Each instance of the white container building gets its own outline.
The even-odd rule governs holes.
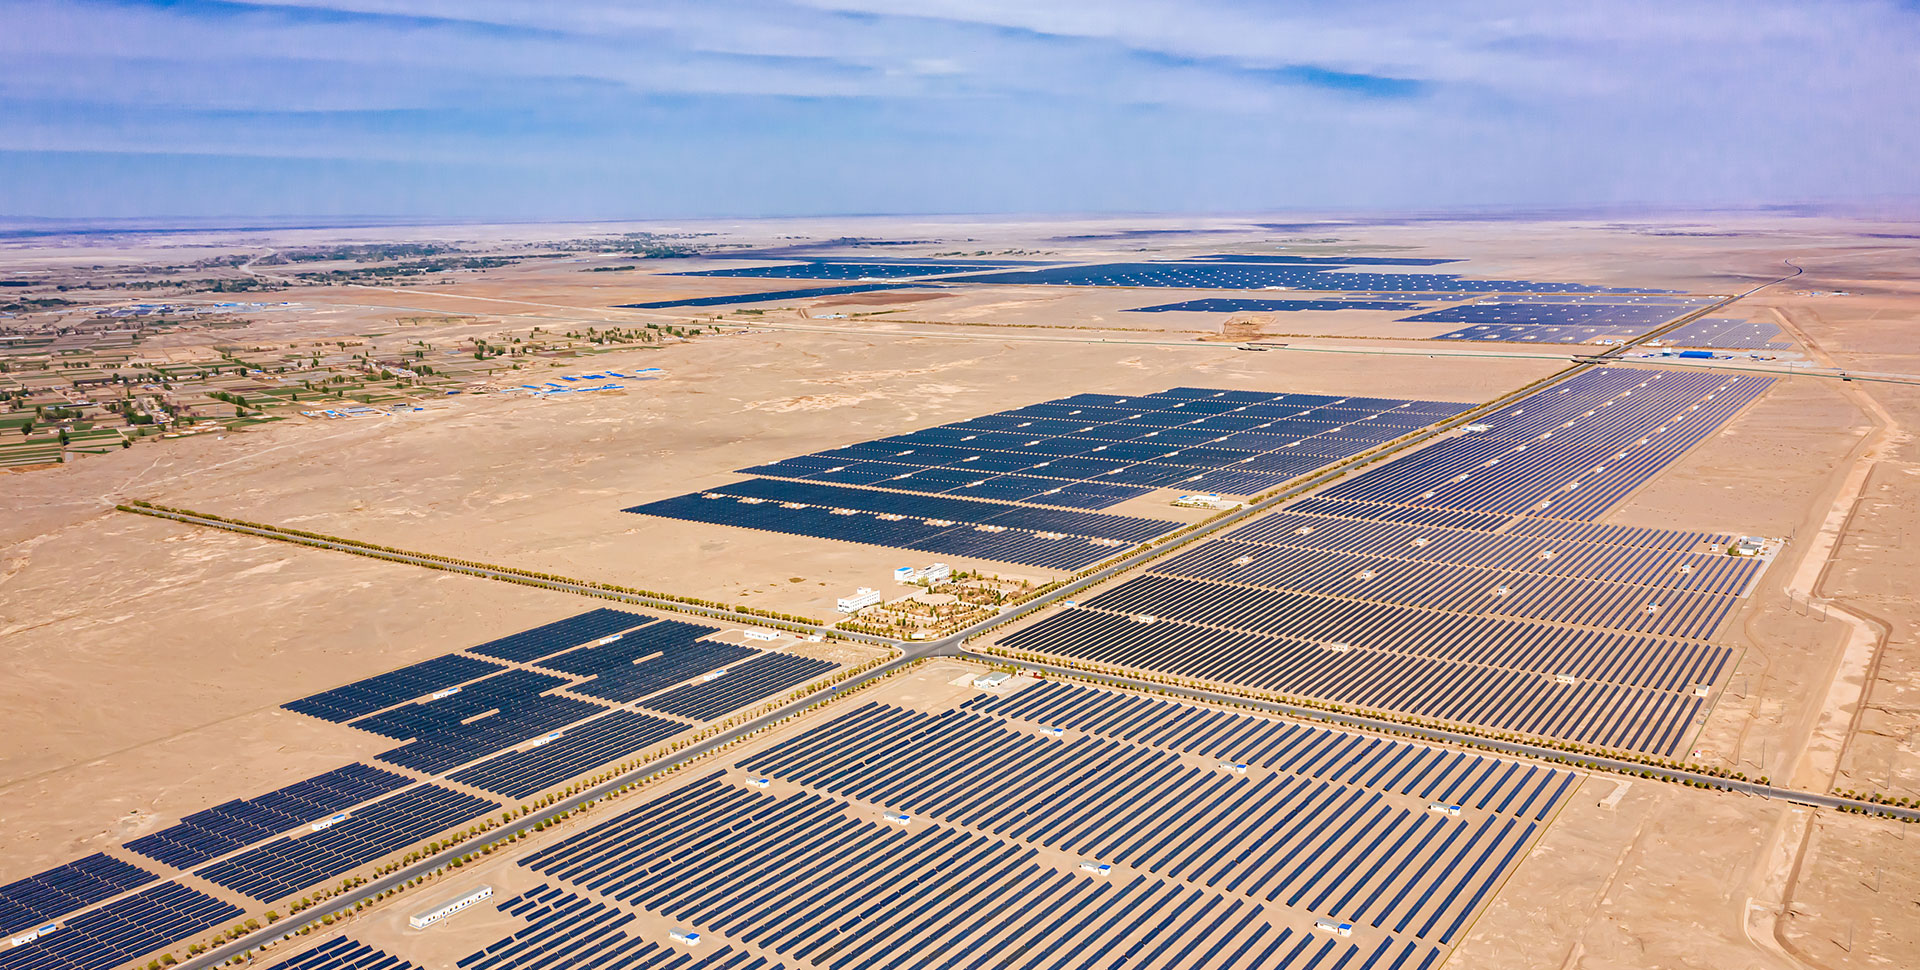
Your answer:
[[[409,917],[409,923],[414,930],[423,929],[439,921],[476,903],[492,897],[494,889],[490,886],[482,886],[432,909],[427,910]]]
[[[864,608],[880,603],[882,598],[879,592],[871,588],[859,587],[853,595],[840,597],[837,602],[837,610],[842,613],[853,614]]]

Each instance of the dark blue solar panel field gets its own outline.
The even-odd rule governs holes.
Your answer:
[[[1108,507],[1162,488],[1243,496],[1270,491],[1305,473],[1419,430],[1467,408],[1457,403],[1181,387],[1141,396],[1084,394],[740,470],[767,477],[627,508],[632,513],[1074,571],[1105,560],[1180,527],[1173,521],[1069,510]]]
[[[1669,346],[1685,348],[1770,350],[1790,349],[1794,344],[1783,339],[1781,328],[1772,323],[1724,318],[1707,318],[1694,321],[1662,335],[1661,342]]]
[[[1284,312],[1334,310],[1373,310],[1400,311],[1417,309],[1418,305],[1412,302],[1350,299],[1262,299],[1240,298],[1204,298],[1173,303],[1135,308],[1127,312]]]
[[[1464,323],[1470,325],[1430,339],[1554,343],[1586,343],[1604,340],[1620,341],[1638,336],[1716,301],[1710,298],[1652,295],[1586,296],[1552,295],[1495,297],[1400,318],[1404,323]]]
[[[1231,970],[1242,967],[1430,967],[1441,961],[1563,804],[1581,777],[1572,771],[1087,687],[1047,684],[956,702],[926,698],[924,685],[900,689],[923,698],[911,707],[881,699],[849,706],[753,749],[730,770],[706,774],[537,849],[517,863],[544,882],[495,906],[525,929],[477,939],[461,970],[533,966],[536,955],[562,946],[577,965],[612,966],[654,957],[663,944],[639,927],[671,925],[722,939],[686,950],[731,967],[740,948],[752,947],[760,966],[936,967],[980,962],[1018,970],[1115,964]]]
[[[1368,265],[1351,259],[1322,264],[1267,261],[1238,263],[1210,259],[1206,261],[1134,262],[976,273],[943,278],[942,282],[974,284],[1127,287],[1158,287],[1188,289],[1287,289],[1321,291],[1433,292],[1440,293],[1637,293],[1658,291],[1601,287],[1578,283],[1464,278],[1458,275],[1403,271],[1389,272],[1343,271],[1343,265]]]
[[[1488,430],[1463,433],[1352,478],[1148,568],[1147,572],[1002,639],[1004,647],[1609,747],[1667,755],[1683,750],[1707,699],[1732,657],[1714,638],[1762,566],[1757,560],[1726,555],[1732,536],[1599,525],[1594,521],[1767,388],[1770,378],[1605,369],[1584,373],[1487,419]]]

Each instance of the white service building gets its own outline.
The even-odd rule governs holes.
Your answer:
[[[474,904],[489,898],[493,895],[493,888],[489,885],[478,887],[468,893],[432,909],[411,916],[408,921],[414,930],[422,929]]]
[[[876,590],[865,587],[859,587],[853,595],[839,597],[837,603],[837,610],[842,613],[851,614],[867,607],[880,603],[882,599],[881,594]]]

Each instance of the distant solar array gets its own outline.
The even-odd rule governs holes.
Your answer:
[[[789,966],[843,967],[992,965],[1010,970],[1057,970],[1058,966],[1307,967],[1412,970],[1437,964],[1555,813],[1579,775],[1563,770],[1089,688],[1048,685],[935,714],[878,703],[857,707],[743,760],[740,772],[709,775],[538,850],[520,863],[549,881],[498,906],[528,927],[456,962],[462,970],[506,970],[562,946],[583,966],[627,965],[657,948],[634,931],[640,915],[723,936]],[[793,788],[754,791],[741,781],[774,778]],[[1217,760],[1234,771],[1194,767]]]
[[[1343,272],[1324,265],[1264,262],[1183,261],[1124,263],[1001,271],[946,277],[941,282],[978,284],[1128,287],[1165,287],[1187,289],[1288,289],[1332,291],[1417,291],[1459,293],[1636,293],[1648,291],[1555,282],[1465,279],[1456,275],[1409,272]]]
[[[887,290],[925,288],[923,284],[870,283],[844,286],[817,287],[764,292],[691,298],[619,305],[619,308],[645,310],[729,305],[733,304],[793,300]],[[707,275],[733,275],[711,270]]]
[[[1354,299],[1273,299],[1206,298],[1135,308],[1127,312],[1282,312],[1344,310],[1402,311],[1417,309],[1419,304],[1403,301],[1362,300]]]
[[[231,801],[185,817],[180,824],[129,842],[125,847],[176,868],[185,869],[216,856],[223,855],[414,782],[412,778],[363,764],[353,764],[252,799]]]
[[[984,266],[1006,266],[1021,265],[1017,262],[923,260],[910,262],[815,259],[795,263],[769,266],[741,267],[682,272],[667,275],[742,278],[859,280],[864,281],[932,276],[964,272]]]
[[[1323,256],[1260,254],[1207,254],[1182,258],[1177,262],[1204,262],[1273,263],[1309,265],[1334,265],[1431,266],[1463,261],[1457,258],[1416,257],[1344,256]]]
[[[1467,407],[1452,403],[1181,387],[1142,396],[1083,394],[955,423],[740,470],[792,480],[758,479],[627,508],[625,512],[1073,571],[1101,561],[1180,527],[1177,522],[1052,508],[1102,508],[1163,488],[1242,495],[1264,493],[1308,472],[1430,425]]]
[[[1488,420],[1491,430],[1454,437],[1360,475],[1152,567],[1150,571],[1005,638],[1003,646],[1600,745],[1669,754],[1679,750],[1706,690],[1724,671],[1731,652],[1710,642],[1762,565],[1724,554],[1732,536],[1598,525],[1595,520],[1768,387],[1769,379],[1608,369],[1590,372],[1530,396]]]
[[[1182,387],[1145,395],[1080,394],[955,423],[742,469],[742,473],[915,492],[1085,508],[1104,508],[1160,487],[1245,495],[1264,492],[1334,459],[1350,456],[1464,410],[1467,404]]]
[[[1728,318],[1707,318],[1692,322],[1662,335],[1661,341],[1670,346],[1686,348],[1727,349],[1790,349],[1794,344],[1781,341],[1782,331],[1777,325],[1759,321],[1746,321]]]
[[[1463,323],[1471,325],[1431,338],[1442,340],[1478,340],[1553,343],[1583,343],[1606,339],[1629,339],[1652,330],[1673,319],[1716,301],[1712,298],[1647,295],[1610,296],[1603,300],[1591,295],[1558,295],[1550,296],[1501,296],[1405,317],[1399,322],[1420,323]]]

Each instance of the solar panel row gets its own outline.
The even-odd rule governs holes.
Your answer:
[[[168,882],[107,904],[73,918],[59,929],[32,940],[0,951],[0,970],[102,970],[133,960],[243,913],[238,907],[176,883]]]
[[[459,970],[511,970],[556,967],[619,970],[784,970],[784,965],[729,946],[698,956],[636,936],[633,913],[545,885],[500,903],[499,911],[527,919],[528,926],[457,961]]]
[[[0,887],[0,933],[13,933],[63,916],[91,904],[155,880],[158,876],[139,867],[101,853],[95,853],[73,862],[47,870]]]
[[[968,497],[988,496],[1037,504],[1103,507],[1163,486],[1193,489],[1232,483],[1252,495],[1326,463],[1313,458],[1347,457],[1466,409],[1466,404],[1178,387],[1158,394],[1131,396],[1083,394],[910,433],[742,469],[743,473]],[[1088,488],[1126,487],[1095,505],[1072,497]],[[1230,473],[1236,480],[1229,481],[1207,482],[1210,472]]]
[[[468,652],[511,662],[531,661],[600,638],[653,622],[650,618],[620,610],[601,608],[472,647]]]
[[[343,936],[326,941],[310,950],[292,957],[279,964],[279,970],[419,970],[417,965]]]
[[[1468,292],[1630,293],[1643,291],[1554,282],[1464,279],[1456,275],[1409,272],[1344,272],[1322,266],[1275,263],[1228,263],[1168,262],[1164,263],[1122,263],[994,272],[947,277],[942,282],[1015,285],[1055,285],[1125,287],[1167,287],[1189,289],[1292,289],[1296,290]]]
[[[622,511],[664,518],[923,551],[945,556],[962,556],[1072,571],[1121,553],[1135,544],[1060,535],[1049,537],[1019,529],[915,519],[888,514],[849,510],[845,513],[818,507],[786,508],[781,504],[739,499],[728,496],[692,494],[629,508]]]
[[[188,868],[213,857],[231,852],[411,783],[414,779],[357,762],[252,799],[231,801],[185,817],[180,824],[129,842],[125,847],[176,868]]]
[[[1418,309],[1418,304],[1399,300],[1204,298],[1136,308],[1127,312],[1286,312],[1340,310],[1404,311]]]
[[[198,876],[266,903],[281,899],[399,850],[425,837],[468,822],[498,807],[499,803],[435,785],[423,784],[384,798],[319,831],[285,837],[203,868]]]
[[[640,707],[696,721],[709,721],[737,708],[814,679],[836,668],[836,664],[821,660],[786,654],[764,654],[744,663],[715,672],[721,676],[680,687],[644,701]]]
[[[1781,339],[1782,331],[1777,325],[1760,321],[1746,321],[1729,318],[1708,318],[1694,321],[1663,335],[1660,341],[1669,346],[1688,348],[1733,349],[1790,349],[1794,344]]]
[[[303,698],[283,705],[286,709],[332,722],[345,722],[410,699],[422,696],[505,669],[502,665],[459,654],[448,654]]]
[[[814,506],[830,510],[849,509],[922,518],[935,518],[975,524],[988,524],[1036,532],[1056,532],[1077,536],[1140,542],[1155,538],[1180,527],[1180,523],[1134,516],[1074,511],[919,494],[882,491],[811,482],[752,479],[710,489],[703,493],[758,499],[763,501]]]
[[[619,711],[568,727],[559,738],[536,741],[537,746],[500,755],[448,775],[450,780],[515,799],[524,798],[589,770],[620,759],[674,735],[686,727],[684,723],[629,711]]]

